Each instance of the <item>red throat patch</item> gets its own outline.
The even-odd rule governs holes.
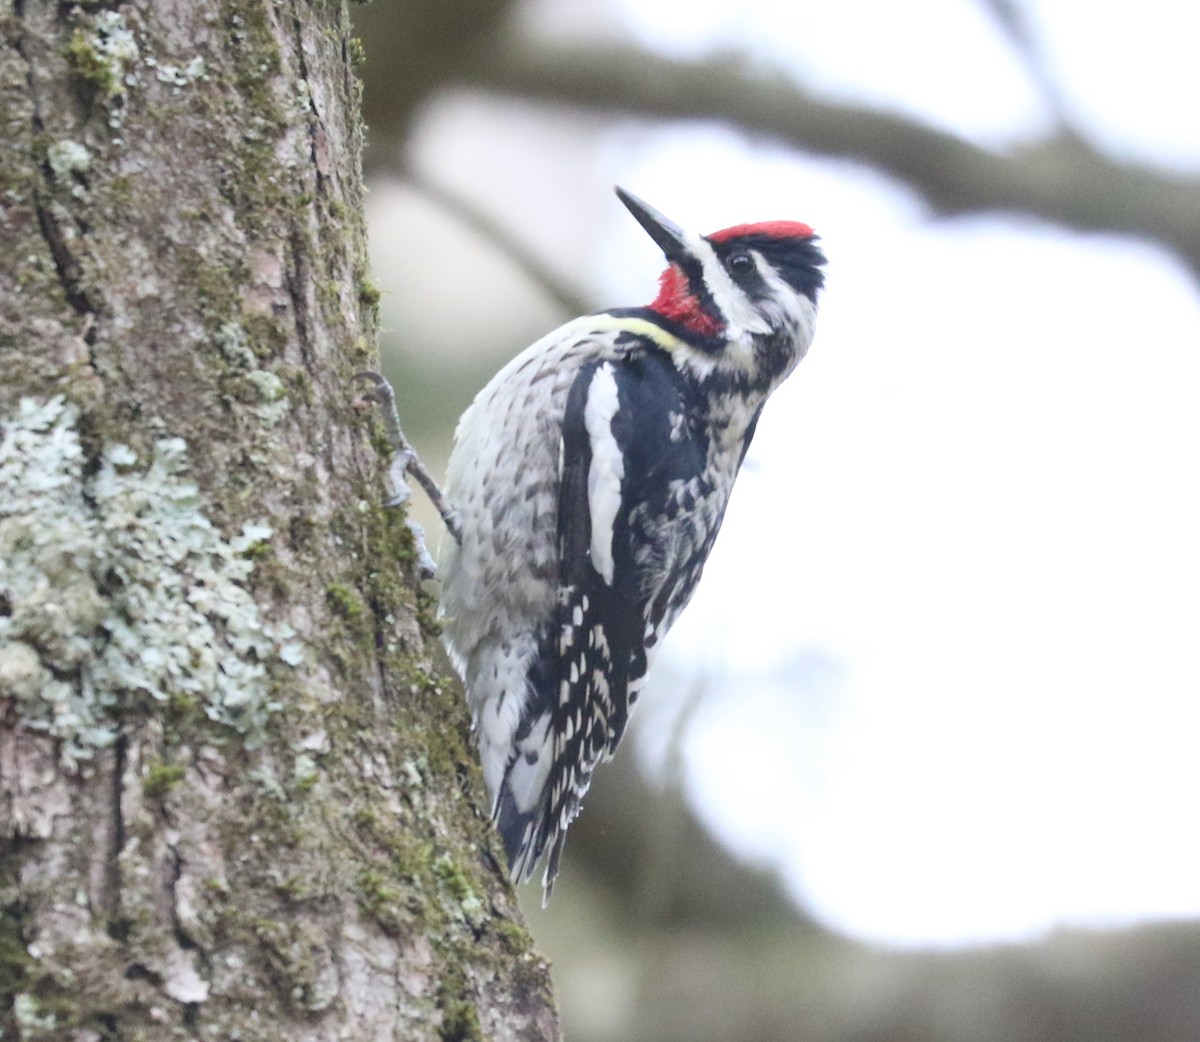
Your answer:
[[[692,291],[685,274],[673,263],[660,275],[660,289],[657,297],[649,306],[651,310],[701,336],[715,336],[723,330],[723,323],[704,308],[700,300]]]

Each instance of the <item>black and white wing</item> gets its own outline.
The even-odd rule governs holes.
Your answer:
[[[648,653],[690,596],[716,533],[725,502],[714,504],[705,474],[707,445],[689,424],[685,388],[669,358],[657,351],[636,351],[625,357],[591,362],[583,367],[568,392],[562,429],[558,526],[560,584],[554,626],[539,636],[539,648],[528,676],[529,695],[515,742],[516,751],[497,797],[495,813],[515,879],[526,879],[547,846],[551,847],[544,881],[547,899],[557,872],[567,828],[577,814],[597,763],[611,756],[620,742],[648,664]]]

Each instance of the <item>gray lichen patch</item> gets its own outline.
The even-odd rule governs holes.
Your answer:
[[[291,406],[284,381],[272,371],[258,367],[258,358],[250,344],[245,328],[235,322],[227,322],[221,326],[214,339],[229,369],[225,383],[225,391],[249,406],[264,428],[273,428],[286,416]]]
[[[51,143],[47,149],[47,160],[56,181],[65,187],[77,198],[85,198],[87,193],[84,186],[79,180],[90,168],[92,158],[88,149],[83,145],[75,141],[67,139]]]
[[[246,585],[253,568],[253,551],[272,536],[269,526],[250,523],[230,539],[209,522],[198,487],[185,479],[187,456],[184,440],[169,437],[155,442],[152,457],[145,461],[122,443],[105,446],[96,473],[86,473],[75,408],[58,396],[48,401],[22,400],[16,417],[0,422],[0,697],[14,698],[26,725],[61,740],[63,760],[75,764],[111,742],[116,734],[115,711],[152,708],[176,700],[201,707],[209,720],[234,730],[250,745],[261,740],[268,715],[278,706],[271,700],[268,663],[300,661],[290,627],[267,620]]]
[[[134,33],[121,12],[105,10],[98,13],[88,26],[76,28],[67,49],[67,57],[76,76],[93,87],[105,101],[119,99],[128,86],[136,84],[135,66],[140,57],[140,49]],[[115,129],[120,126],[120,110],[115,108],[109,124]]]

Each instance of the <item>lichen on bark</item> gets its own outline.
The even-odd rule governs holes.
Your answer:
[[[248,748],[263,742],[268,714],[275,710],[265,664],[274,658],[295,665],[301,648],[290,625],[267,620],[245,584],[254,566],[250,553],[272,537],[271,526],[249,521],[229,540],[208,520],[198,488],[186,479],[186,447],[181,438],[159,438],[147,464],[122,443],[98,446],[99,469],[84,476],[77,410],[60,396],[43,403],[23,398],[14,418],[0,422],[0,583],[7,605],[0,622],[0,691],[10,696],[19,724],[53,737],[64,765],[75,768],[119,737],[121,716],[150,702],[194,704],[210,722],[233,729]]]

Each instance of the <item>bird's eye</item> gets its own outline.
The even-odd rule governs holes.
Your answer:
[[[730,273],[736,277],[743,277],[755,271],[756,269],[753,259],[748,253],[735,253],[728,259],[727,266]]]

